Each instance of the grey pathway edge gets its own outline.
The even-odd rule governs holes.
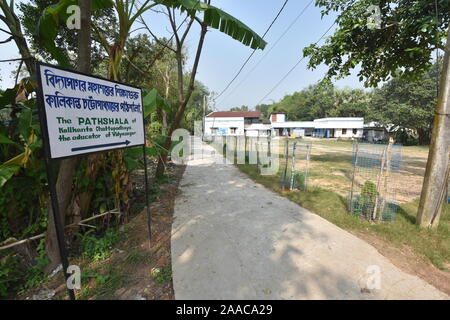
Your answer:
[[[176,299],[395,299],[448,299],[449,297],[421,279],[403,272],[393,265],[372,246],[315,214],[276,194],[249,179],[234,166],[214,163],[206,154],[204,159],[189,161],[180,185],[180,192],[175,201],[174,215],[175,219],[172,228],[172,258],[173,284]],[[377,274],[371,266],[379,266],[381,289],[367,290],[367,284],[375,284],[369,277]],[[207,155],[215,152],[211,146],[203,146]]]

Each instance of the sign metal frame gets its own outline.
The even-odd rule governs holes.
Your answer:
[[[55,174],[56,162],[65,159],[90,155],[96,153],[109,152],[114,150],[132,148],[142,146],[143,150],[144,173],[146,200],[146,208],[149,239],[151,245],[151,216],[149,208],[148,181],[147,167],[146,136],[144,110],[143,98],[142,93],[142,89],[136,86],[112,80],[110,80],[97,76],[37,61],[36,62],[36,70],[38,86],[36,92],[38,111],[41,129],[41,134],[44,148],[46,169],[50,194],[54,225],[56,232],[59,253],[64,274],[66,281],[66,286],[70,276],[67,272],[69,265],[69,261],[67,251],[65,244],[64,227],[62,223],[61,218],[57,192],[56,187],[56,179]],[[140,91],[144,142],[141,144],[135,144],[131,146],[125,146],[114,148],[75,154],[75,155],[60,157],[52,157],[51,152],[46,109],[43,92],[41,70],[42,67],[48,67],[96,79],[130,87]],[[74,290],[67,288],[68,295],[71,300],[76,300]]]

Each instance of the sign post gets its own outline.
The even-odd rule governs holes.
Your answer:
[[[46,166],[56,232],[60,256],[66,281],[70,275],[66,272],[69,265],[64,239],[64,227],[61,220],[54,171],[56,159],[62,159],[92,153],[139,146],[143,146],[144,160],[146,197],[149,233],[150,235],[150,217],[148,201],[147,167],[142,93],[140,88],[90,75],[61,68],[38,62],[36,67],[38,78],[38,90],[37,95],[44,147],[46,158]],[[68,288],[69,299],[75,299],[74,290]]]

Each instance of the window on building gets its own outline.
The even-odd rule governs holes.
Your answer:
[[[214,136],[215,135],[218,133],[218,128],[211,128],[211,132]]]
[[[236,134],[236,132],[237,128],[233,127],[230,128],[230,133],[232,134]]]
[[[342,129],[342,135],[346,135],[347,133],[347,129]]]
[[[353,129],[353,134],[356,135],[357,133],[357,129]]]

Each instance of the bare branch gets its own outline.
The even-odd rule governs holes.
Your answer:
[[[142,17],[140,17],[140,22],[145,26],[142,28],[146,29],[157,43],[165,48],[169,49],[170,50],[175,53],[176,52],[173,48],[168,45],[169,42],[165,43],[160,40],[151,30],[146,23]]]
[[[21,68],[23,64],[23,60],[21,61],[20,62],[16,75],[15,82],[15,86],[17,85],[19,76],[21,69]]]
[[[141,27],[137,28],[129,32],[131,33],[128,34],[131,34],[135,32],[146,28],[144,27]]]
[[[193,23],[195,18],[192,18],[188,24],[184,33],[182,36],[181,41],[182,46],[188,34]]]
[[[189,90],[192,94],[192,92],[194,88],[195,79],[202,51],[205,37],[207,32],[207,26],[203,24],[202,27],[196,55],[194,62],[194,63],[190,77]],[[189,99],[190,97],[190,93],[188,98]]]
[[[12,36],[14,35],[10,32],[4,29],[0,28],[0,31],[4,32]]]
[[[28,58],[17,58],[2,60],[0,60],[0,62],[9,62],[18,61],[22,61],[30,59],[33,59],[30,57]]]
[[[13,40],[15,38],[12,36],[7,39],[3,41],[0,41],[0,44],[6,43]]]
[[[172,28],[173,32],[173,36],[175,37],[177,42],[177,46],[181,45],[180,44],[180,41],[178,33],[179,28],[177,28],[174,14],[172,14],[171,10],[170,12],[170,8],[167,8],[168,13],[169,17],[170,24]]]

